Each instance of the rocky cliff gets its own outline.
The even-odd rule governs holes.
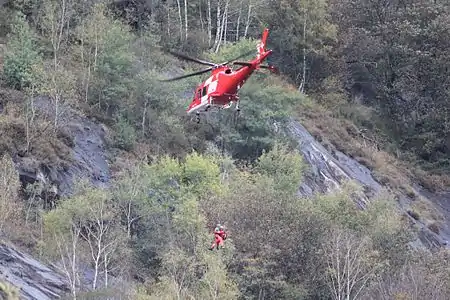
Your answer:
[[[304,196],[310,196],[315,193],[324,193],[340,187],[344,181],[353,180],[359,183],[364,189],[365,193],[365,197],[357,200],[362,209],[365,203],[383,189],[383,186],[375,180],[370,170],[355,160],[336,150],[331,153],[327,150],[298,122],[292,120],[287,128],[287,132],[297,140],[299,144],[299,149],[310,166],[309,171],[306,175],[305,179],[300,188],[300,193]],[[410,196],[403,194],[398,197],[399,208],[410,218],[412,223],[416,224],[419,229],[420,242],[428,248],[432,248],[444,246],[448,247],[447,242],[450,238],[450,196],[450,192],[444,193],[438,195],[427,192],[417,185],[414,189],[415,193],[430,200],[439,210],[445,216],[445,220],[439,229],[439,234],[434,233],[422,222],[409,215],[407,209],[401,204],[407,204],[414,200]]]
[[[73,109],[66,107],[61,107],[62,115],[59,117],[69,122],[64,125],[65,133],[73,139],[73,144],[71,156],[72,159],[70,164],[67,168],[63,169],[55,167],[50,167],[31,170],[25,167],[26,163],[19,157],[15,158],[16,162],[22,182],[32,183],[38,180],[47,181],[46,183],[53,185],[55,194],[59,196],[65,196],[70,194],[73,182],[79,178],[89,178],[92,182],[98,186],[106,186],[110,178],[110,173],[106,148],[105,143],[106,133],[105,126],[98,124],[86,117],[82,116]],[[49,119],[54,119],[52,103],[48,97],[37,97],[33,103],[40,112],[46,114]]]
[[[0,241],[0,281],[7,282],[19,290],[20,295],[20,299],[31,299],[48,300],[59,299],[63,295],[70,292],[64,276],[55,268],[47,266],[28,255],[17,250],[11,245]]]

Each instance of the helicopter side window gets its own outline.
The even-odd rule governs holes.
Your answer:
[[[206,95],[207,93],[207,86],[204,86],[202,92],[202,96]]]

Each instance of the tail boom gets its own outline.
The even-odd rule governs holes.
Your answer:
[[[267,28],[265,28],[262,35],[261,41],[258,45],[258,54],[261,55],[265,52],[266,52],[266,45],[269,32],[269,29]]]

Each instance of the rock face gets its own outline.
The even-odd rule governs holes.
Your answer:
[[[62,295],[69,294],[70,290],[64,276],[56,270],[46,266],[31,257],[16,250],[11,246],[0,242],[0,280],[8,282],[19,290],[20,294],[20,299],[32,299],[47,300],[60,299]]]
[[[354,180],[364,187],[365,193],[365,197],[358,199],[358,203],[363,209],[365,204],[373,196],[380,192],[382,187],[373,177],[371,171],[366,167],[342,153],[338,151],[333,152],[333,155],[327,150],[298,122],[292,120],[287,127],[287,132],[298,141],[299,146],[299,150],[310,166],[310,171],[305,175],[305,179],[300,188],[299,192],[304,196],[310,196],[316,193],[325,193],[340,187],[344,181],[350,180]],[[439,205],[446,216],[446,224],[444,224],[439,234],[436,234],[429,229],[421,222],[416,220],[407,214],[410,218],[412,222],[416,223],[420,229],[419,236],[422,244],[429,248],[433,248],[447,245],[450,235],[450,203],[450,192],[440,197],[426,192],[416,186],[415,192],[429,199],[434,203]],[[401,195],[398,203],[410,201],[408,195]]]
[[[33,182],[37,180],[45,181],[47,177],[50,184],[54,185],[54,193],[61,197],[70,194],[73,186],[73,182],[79,178],[89,178],[91,182],[98,186],[106,186],[110,178],[110,173],[105,146],[105,129],[101,125],[97,124],[85,117],[79,115],[73,110],[69,108],[60,108],[63,112],[62,119],[68,120],[68,124],[64,126],[67,133],[73,138],[73,149],[72,147],[73,162],[67,169],[49,168],[29,171],[21,167],[21,160],[16,162],[22,182]],[[35,107],[52,119],[53,109],[50,100],[46,97],[37,97],[35,100]]]
[[[344,181],[351,180],[356,180],[366,188],[366,195],[375,194],[381,190],[382,186],[373,178],[369,169],[338,151],[334,151],[335,157],[318,142],[314,138],[301,124],[295,121],[291,121],[287,129],[292,136],[296,138],[299,143],[299,149],[310,166],[310,172],[306,174],[305,179],[300,188],[300,193],[305,196],[310,196],[317,192],[324,193],[329,192],[341,185]],[[360,199],[360,205],[363,206],[369,198]]]
[[[72,110],[65,107],[63,119],[69,120],[65,128],[67,132],[73,139],[72,155],[73,160],[67,169],[60,169],[55,167],[42,169],[32,170],[22,167],[27,164],[18,156],[15,161],[22,183],[30,183],[41,181],[53,187],[52,193],[58,196],[65,196],[71,193],[74,182],[80,178],[88,178],[97,186],[107,186],[110,178],[110,171],[107,159],[107,152],[105,148],[105,129],[100,125],[78,114]],[[13,286],[20,289],[20,299],[37,299],[41,300],[52,299],[59,299],[70,291],[64,276],[59,274],[56,269],[47,267],[30,257],[16,250],[11,246],[4,244],[0,244],[0,267],[1,279],[8,282]],[[53,109],[48,98],[44,97],[39,97],[34,100],[36,108],[51,117]]]

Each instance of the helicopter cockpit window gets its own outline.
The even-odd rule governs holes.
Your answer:
[[[202,96],[206,95],[207,93],[207,86],[204,86],[202,92]]]
[[[196,93],[196,98],[201,98],[202,97],[201,93],[201,89],[199,89]]]
[[[227,74],[231,74],[231,69],[226,69],[225,72]]]

